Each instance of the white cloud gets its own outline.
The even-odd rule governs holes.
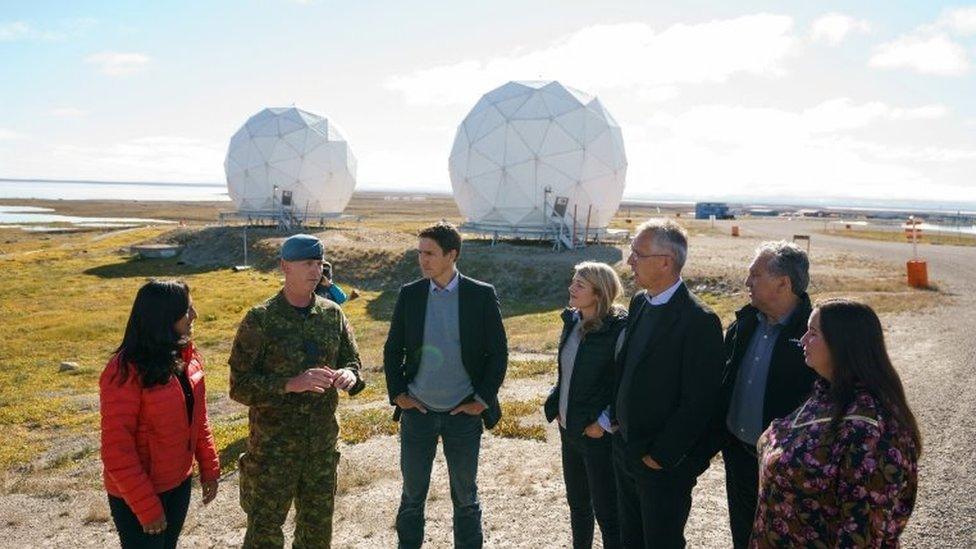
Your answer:
[[[2,128],[0,128],[0,141],[9,141],[21,139],[25,136],[15,131]]]
[[[920,73],[944,76],[961,76],[969,71],[969,62],[964,47],[953,41],[945,34],[936,34],[929,36],[917,34],[903,36],[893,41],[877,46],[869,61],[869,66],[887,69],[910,69]]]
[[[886,120],[898,121],[938,119],[946,116],[949,108],[939,104],[926,105],[914,108],[904,108],[892,107],[882,102],[875,101],[858,105],[848,98],[839,98],[824,102],[814,107],[803,111],[798,122],[808,131],[817,133],[841,131],[865,127],[877,121]]]
[[[892,107],[882,102],[870,102],[856,105],[850,98],[836,98],[797,112],[778,109],[717,105],[704,105],[695,107],[678,116],[661,114],[651,117],[649,125],[667,127],[673,134],[688,138],[734,145],[753,142],[764,142],[768,139],[810,139],[822,134],[838,133],[867,127],[880,121],[900,121],[941,118],[949,112],[944,105],[927,105],[915,108]]]
[[[823,41],[831,45],[838,45],[849,35],[853,33],[869,33],[872,29],[870,23],[864,20],[859,20],[841,13],[829,13],[815,20],[812,25],[811,30],[811,36],[814,41]]]
[[[637,97],[648,102],[657,103],[664,102],[675,98],[679,96],[680,92],[677,86],[660,86],[658,87],[642,88],[637,91]]]
[[[867,130],[880,123],[937,118],[947,115],[947,109],[938,105],[909,108],[895,107],[879,102],[857,103],[841,97],[798,111],[723,105],[696,106],[677,114],[656,114],[647,121],[645,135],[636,139],[628,134],[628,152],[631,159],[628,176],[627,196],[691,195],[702,198],[728,196],[762,196],[896,198],[919,198],[919,188],[933,189],[930,196],[952,197],[959,200],[976,200],[976,190],[958,182],[933,180],[932,170],[916,163],[939,163],[951,173],[966,171],[961,163],[976,164],[976,150],[964,147],[927,144],[920,146],[894,146],[883,142],[884,129],[871,133],[882,141],[872,141],[847,135],[851,129]]]
[[[951,163],[963,161],[976,161],[976,148],[954,147],[916,146],[896,146],[851,139],[845,139],[838,143],[850,150],[857,150],[881,160],[941,163]]]
[[[86,110],[70,107],[60,107],[48,111],[49,116],[65,118],[78,118],[87,116],[90,113]]]
[[[939,25],[962,35],[976,34],[976,7],[966,7],[964,8],[958,8],[950,10],[941,16],[939,20]]]
[[[0,41],[32,40],[53,41],[61,41],[80,35],[97,24],[97,19],[88,17],[65,19],[55,23],[44,29],[38,28],[22,21],[4,22],[0,24]]]
[[[587,90],[614,88],[630,88],[655,97],[666,97],[677,84],[724,82],[734,75],[741,73],[775,77],[785,74],[784,61],[794,50],[797,39],[792,35],[793,20],[789,16],[758,14],[691,25],[677,24],[659,32],[643,22],[585,27],[543,48],[527,51],[520,50],[483,60],[469,59],[394,76],[385,81],[386,88],[401,92],[410,104],[472,104],[482,94],[510,80],[558,79],[568,85]]]
[[[163,181],[208,182],[221,181],[223,177],[221,168],[226,146],[197,139],[178,136],[148,136],[108,145],[56,145],[50,152],[51,166],[56,172],[59,165],[67,175],[78,178],[111,179],[133,181]]]
[[[26,23],[22,21],[16,21],[12,22],[8,22],[0,23],[0,41],[12,41],[28,37],[31,33],[31,27]]]
[[[144,54],[136,53],[126,53],[106,51],[91,55],[85,59],[86,63],[98,66],[100,71],[104,74],[111,76],[123,76],[135,73],[143,69],[150,62],[150,58]]]

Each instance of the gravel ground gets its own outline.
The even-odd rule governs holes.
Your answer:
[[[918,503],[903,540],[906,547],[975,547],[976,541],[976,383],[974,379],[976,311],[976,248],[923,246],[931,279],[948,298],[936,308],[883,317],[890,351],[907,387],[908,397],[920,421],[924,442]],[[484,437],[479,481],[483,501],[486,545],[490,547],[569,547],[570,536],[559,462],[558,433],[549,425],[547,443]],[[22,493],[0,494],[0,547],[103,547],[117,544],[102,491],[65,488],[78,485],[77,479],[52,479],[25,483]],[[334,547],[395,547],[393,520],[399,496],[398,447],[395,437],[380,437],[343,450],[335,530]],[[238,546],[243,538],[244,516],[237,504],[237,477],[234,473],[223,481],[216,502],[203,508],[196,489],[181,544],[184,548]],[[686,532],[691,547],[729,547],[723,471],[717,458],[695,488],[693,509]],[[690,262],[718,262],[748,258],[759,238],[788,237],[797,232],[815,232],[819,223],[770,221],[744,224],[740,240],[717,236],[694,239]],[[854,240],[814,234],[811,257],[815,265],[819,255],[845,251],[902,272],[910,250],[905,244]],[[450,547],[451,511],[443,457],[437,456],[428,506],[427,547]],[[545,390],[547,384],[537,380],[510,381],[502,397],[522,399]],[[97,476],[97,471],[86,470],[85,476]]]

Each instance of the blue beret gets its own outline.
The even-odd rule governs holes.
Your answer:
[[[296,234],[286,239],[281,246],[281,259],[287,261],[297,261],[309,259],[322,259],[324,255],[324,247],[321,241],[317,238],[311,235],[303,234]]]

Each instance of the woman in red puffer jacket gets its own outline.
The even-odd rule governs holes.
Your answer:
[[[204,375],[200,358],[190,339],[195,313],[187,284],[181,281],[161,281],[151,280],[138,291],[121,343],[100,377],[101,429],[101,453],[105,483],[112,515],[123,547],[175,547],[189,506],[193,458],[198,462],[204,504],[216,497],[219,462],[207,416]]]

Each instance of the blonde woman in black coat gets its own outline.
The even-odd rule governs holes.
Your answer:
[[[547,421],[557,420],[560,428],[562,463],[571,523],[574,549],[592,547],[594,529],[594,515],[599,524],[605,549],[620,547],[620,539],[609,421],[605,413],[611,402],[614,379],[614,360],[626,322],[626,310],[614,302],[622,293],[621,282],[616,272],[606,263],[584,262],[577,265],[569,290],[569,306],[562,312],[563,328],[559,344],[558,377],[545,403]]]

